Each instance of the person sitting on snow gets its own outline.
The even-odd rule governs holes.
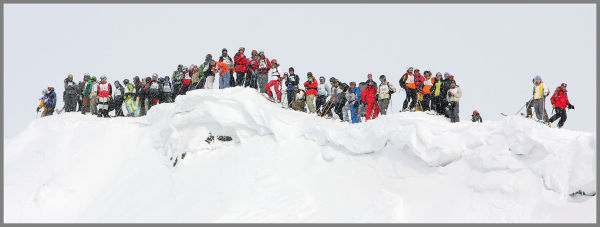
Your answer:
[[[305,91],[298,88],[300,87],[296,86],[295,86],[294,90],[295,92],[294,100],[292,102],[292,106],[294,110],[299,111],[305,112],[305,103],[306,99],[305,95]]]
[[[43,97],[39,99],[41,100],[40,104],[36,109],[37,113],[43,106],[44,108],[41,117],[45,117],[53,114],[56,104],[56,95],[53,87],[48,87],[48,89],[47,90],[43,90]]]
[[[474,110],[471,116],[472,116],[472,122],[477,122],[482,123],[482,119],[478,111],[476,110]]]

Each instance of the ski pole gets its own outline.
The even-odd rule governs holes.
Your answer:
[[[534,98],[532,98],[526,102],[525,105],[524,105],[514,114],[517,115],[530,101]]]

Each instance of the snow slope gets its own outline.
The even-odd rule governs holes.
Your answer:
[[[596,222],[596,196],[568,196],[581,189],[587,193],[596,193],[596,138],[590,133],[551,128],[520,117],[508,117],[500,121],[486,121],[481,124],[466,122],[451,124],[444,118],[423,113],[396,113],[365,123],[351,125],[281,108],[249,89],[232,88],[223,90],[197,90],[180,97],[172,104],[162,104],[152,108],[146,117],[103,119],[71,113],[36,120],[14,138],[5,140],[4,169],[4,222],[328,222]],[[216,142],[209,144],[204,141],[209,133],[232,135],[233,142]],[[169,158],[184,153],[188,154],[174,169]]]

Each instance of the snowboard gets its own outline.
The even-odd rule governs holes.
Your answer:
[[[135,117],[139,116],[139,98],[136,98],[135,102],[134,103],[133,98],[130,98],[125,101],[127,110],[129,114],[127,115],[130,116],[135,116]]]

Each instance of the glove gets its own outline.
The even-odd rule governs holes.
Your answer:
[[[36,107],[36,112],[39,112],[40,108],[38,107]]]
[[[394,93],[390,90],[389,92],[388,90],[388,94],[391,95]]]
[[[309,80],[308,81],[311,83],[313,82],[313,78],[311,77],[307,79]]]
[[[576,108],[572,105],[570,103],[567,107],[569,108],[567,109],[572,109]]]

